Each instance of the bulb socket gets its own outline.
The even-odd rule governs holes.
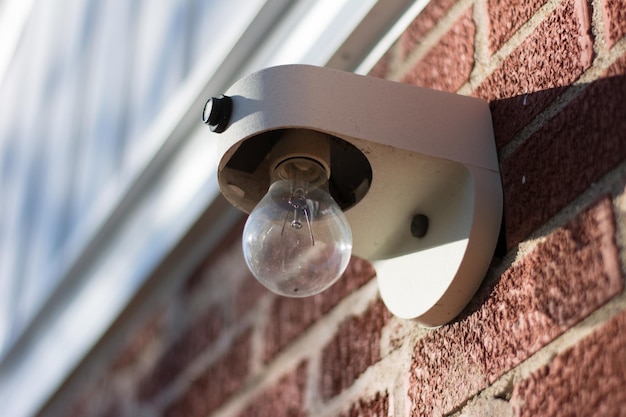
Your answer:
[[[280,166],[284,163],[291,160],[298,159],[311,160],[321,166],[325,173],[324,181],[329,179],[331,173],[330,166],[330,145],[329,138],[324,133],[309,130],[299,129],[288,129],[274,146],[271,151],[269,156],[270,164],[270,175],[273,181],[281,178],[280,171]]]
[[[265,131],[244,139],[228,150],[220,162],[218,169],[218,180],[223,194],[230,203],[249,214],[263,197],[272,183],[277,180],[275,170],[281,163],[290,158],[303,158],[313,160],[323,168],[324,177],[328,177],[327,187],[329,192],[341,209],[345,211],[359,203],[368,192],[372,179],[372,167],[362,151],[347,141],[321,132],[292,127],[287,129]]]

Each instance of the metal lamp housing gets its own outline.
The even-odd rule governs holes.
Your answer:
[[[482,100],[329,69],[302,65],[288,65],[265,69],[241,79],[224,94],[229,100],[227,118],[220,114],[221,132],[219,136],[220,159],[218,177],[223,196],[235,206],[249,213],[266,192],[270,184],[270,166],[275,162],[277,145],[285,138],[302,137],[302,156],[316,152],[307,136],[323,137],[329,144],[330,190],[348,219],[353,234],[353,254],[374,261],[381,298],[391,312],[401,318],[414,319],[427,326],[438,326],[448,322],[461,312],[477,290],[491,262],[500,230],[502,211],[502,190],[489,106]],[[298,154],[297,140],[290,139],[289,153]],[[421,219],[419,235],[415,233],[415,218]],[[219,110],[213,102],[212,111]]]

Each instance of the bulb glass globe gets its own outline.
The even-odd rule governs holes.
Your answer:
[[[325,170],[314,161],[303,158],[293,158],[283,163],[276,169],[275,178],[267,193],[251,213],[245,225],[243,235],[243,251],[246,262],[256,279],[271,291],[284,296],[303,297],[317,294],[332,285],[342,275],[350,259],[352,247],[352,237],[350,227],[344,214],[327,190],[327,179]]]

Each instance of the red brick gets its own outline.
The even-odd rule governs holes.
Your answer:
[[[303,417],[307,416],[304,403],[307,374],[307,362],[302,362],[297,368],[283,377],[276,384],[265,391],[259,396],[241,413],[239,417]]]
[[[605,29],[605,35],[606,43],[609,48],[613,47],[618,41],[626,35],[626,1],[622,0],[603,0],[603,14]]]
[[[504,215],[507,244],[511,247],[549,219],[607,172],[626,158],[626,107],[623,102],[626,95],[626,77],[613,75],[626,73],[626,59],[622,58],[607,71],[605,78],[593,82],[563,110],[532,136],[501,164],[501,169],[505,199]]]
[[[389,396],[387,392],[383,393],[377,393],[371,400],[364,400],[362,399],[357,402],[352,404],[346,413],[341,413],[338,417],[382,417],[390,415],[390,405]]]
[[[385,79],[389,72],[390,63],[392,58],[392,52],[388,51],[373,67],[367,75],[373,77],[381,78]]]
[[[488,13],[490,30],[489,33],[489,46],[491,52],[495,52],[525,23],[545,4],[547,0],[511,0],[507,1],[493,0],[488,0]]]
[[[111,366],[111,371],[124,371],[131,367],[140,357],[149,344],[157,339],[163,330],[165,322],[165,312],[162,310],[157,312],[151,317],[138,329],[133,329],[133,333],[127,337],[126,345],[121,350],[117,357],[113,362]]]
[[[318,319],[330,311],[335,305],[352,292],[371,280],[375,275],[375,270],[369,262],[353,256],[345,273],[331,288],[315,296],[301,299],[297,298],[277,297],[272,306],[265,335],[265,351],[264,358],[267,363],[279,352],[313,324]]]
[[[459,89],[468,79],[474,64],[474,45],[475,27],[472,17],[472,11],[469,9],[439,41],[417,64],[404,78],[402,82],[435,89],[453,92]]]
[[[199,285],[209,278],[206,272],[208,268],[217,263],[218,263],[223,256],[235,250],[240,250],[241,242],[241,238],[246,219],[243,219],[227,233],[225,237],[221,240],[219,245],[213,250],[196,270],[190,275],[185,284],[186,293],[191,293]]]
[[[107,408],[97,417],[119,417],[123,415],[123,410],[122,406],[120,402],[113,402],[109,404],[108,403]],[[81,416],[84,417],[86,416]]]
[[[71,417],[90,417],[96,413],[92,411],[93,409],[93,398],[92,398],[82,393],[77,396],[77,400],[70,406],[69,411],[66,412],[66,416]]]
[[[241,283],[235,295],[234,305],[236,318],[240,318],[255,308],[257,302],[263,295],[268,293],[268,290],[259,283],[252,274],[251,272],[248,272],[247,276],[242,279]]]
[[[177,340],[169,347],[145,377],[141,379],[138,385],[138,398],[143,399],[148,399],[152,397],[174,380],[191,362],[216,340],[224,325],[224,319],[218,306],[210,309],[205,313]]]
[[[501,64],[476,90],[473,94],[491,102],[492,119],[497,146],[501,147],[508,143],[518,131],[527,125],[530,121],[559,95],[565,87],[569,86],[591,65],[593,56],[590,13],[587,0],[566,0],[541,23],[530,36],[509,55]]]
[[[64,417],[102,417],[103,413],[106,414],[108,410],[116,408],[116,401],[120,399],[113,394],[112,378],[102,377],[102,373],[98,373],[97,379],[84,378],[74,391],[71,401],[68,408],[64,410],[62,408],[54,411],[45,409],[38,414],[39,416],[56,415],[61,415]]]
[[[168,406],[164,413],[164,417],[196,417],[205,416],[226,402],[229,397],[242,387],[249,373],[249,363],[251,352],[251,332],[247,332],[234,341],[229,351],[201,375],[191,383],[183,395]]]
[[[606,197],[551,234],[528,255],[505,272],[494,286],[484,285],[458,321],[433,331],[419,341],[415,347],[411,370],[409,396],[412,402],[412,416],[428,415],[439,416],[455,410],[469,398],[485,388],[503,374],[513,368],[623,290],[623,284],[615,239],[615,226],[611,199]]]
[[[328,399],[338,394],[344,389],[350,387],[358,377],[372,365],[381,360],[380,341],[382,329],[392,316],[380,299],[371,304],[363,315],[348,318],[339,326],[335,336],[322,351],[320,389],[320,393],[324,399]]]
[[[621,77],[623,78],[626,74],[626,54],[624,54],[611,65],[603,75],[603,78],[617,77]],[[620,92],[622,91],[617,91]]]
[[[622,312],[577,345],[556,357],[550,364],[535,372],[527,379],[516,386],[510,402],[517,408],[516,415],[523,417],[540,415],[548,417],[555,416],[590,416],[594,415],[606,417],[626,416],[626,341],[626,312]]]
[[[399,46],[402,58],[406,58],[414,48],[421,40],[447,13],[457,0],[434,0],[429,2],[412,23],[407,28],[399,39]]]

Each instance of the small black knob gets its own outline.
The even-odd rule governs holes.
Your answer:
[[[222,95],[219,97],[213,97],[209,99],[205,105],[202,116],[204,123],[208,125],[212,132],[221,133],[226,130],[232,113],[232,98]]]
[[[413,237],[418,238],[423,238],[426,234],[428,230],[429,224],[429,219],[426,215],[418,214],[413,217],[411,224],[411,233]]]

